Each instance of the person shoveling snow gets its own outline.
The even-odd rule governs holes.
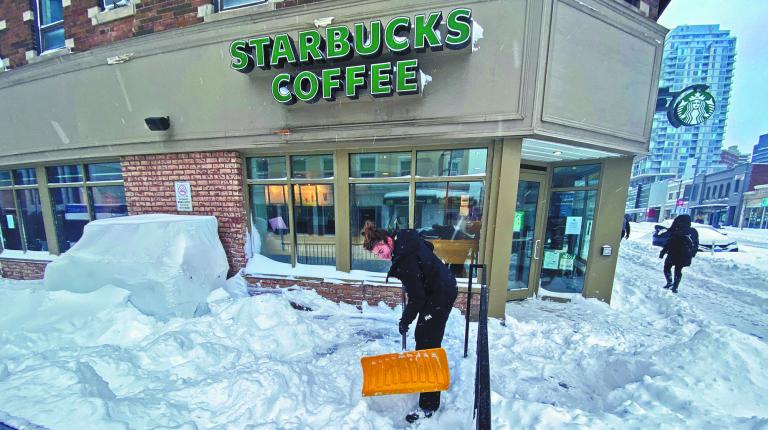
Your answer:
[[[447,321],[458,293],[456,279],[446,266],[434,254],[432,245],[421,237],[415,230],[399,230],[392,234],[385,230],[379,229],[371,222],[367,221],[361,233],[364,237],[363,247],[380,258],[393,261],[387,277],[395,277],[401,281],[407,294],[408,300],[397,328],[401,335],[405,337],[411,323],[418,317],[415,333],[416,351],[441,347]],[[421,419],[430,417],[440,408],[440,391],[420,393],[419,406],[404,418],[411,423]]]

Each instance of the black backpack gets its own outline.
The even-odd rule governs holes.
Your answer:
[[[685,250],[687,256],[691,257],[691,258],[695,257],[698,251],[698,235],[695,230],[691,229],[689,233],[683,236],[683,246]]]

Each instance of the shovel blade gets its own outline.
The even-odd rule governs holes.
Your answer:
[[[362,396],[369,396],[444,391],[450,387],[450,375],[446,351],[442,348],[431,349],[381,355],[361,358],[363,377]]]

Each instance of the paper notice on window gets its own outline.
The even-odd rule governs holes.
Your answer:
[[[572,271],[574,267],[574,263],[575,257],[569,254],[563,254],[561,255],[560,262],[560,270],[565,271]]]
[[[13,215],[6,215],[6,220],[8,227],[8,229],[15,229],[15,221]]]
[[[552,269],[556,270],[559,268],[560,254],[562,253],[551,251],[545,251],[542,266],[545,269]]]
[[[581,234],[582,220],[583,217],[574,217],[568,216],[566,222],[565,235],[576,235]]]

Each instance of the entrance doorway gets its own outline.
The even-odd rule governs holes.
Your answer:
[[[521,172],[519,180],[515,213],[509,216],[514,216],[513,235],[507,283],[507,300],[518,300],[532,296],[536,291],[540,274],[544,229],[546,214],[547,175],[545,173]]]

